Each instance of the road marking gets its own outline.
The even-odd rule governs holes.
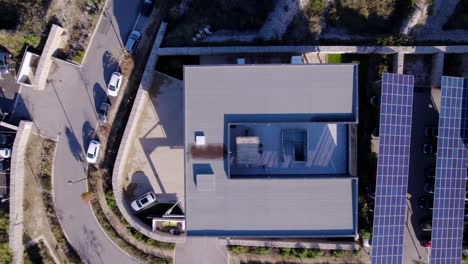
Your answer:
[[[134,31],[137,25],[140,18],[141,14],[139,14],[133,27],[132,31]]]

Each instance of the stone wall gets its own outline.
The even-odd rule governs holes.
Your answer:
[[[35,77],[32,83],[33,88],[39,90],[44,90],[45,86],[49,73],[52,63],[52,56],[56,50],[60,47],[63,42],[64,36],[64,29],[61,27],[56,25],[52,25],[49,35],[40,58],[39,64],[38,64]]]
[[[365,54],[369,53],[390,54],[400,53],[409,54],[433,54],[442,52],[443,53],[464,53],[468,52],[468,46],[463,46],[241,46],[219,47],[174,47],[160,48],[158,52],[159,56],[178,55],[212,55],[235,54],[241,53],[245,54],[252,53],[259,53],[263,54],[268,53],[307,53],[311,52],[326,53],[348,53]]]
[[[23,263],[23,251],[24,253],[23,236],[24,228],[23,221],[24,199],[24,185],[25,155],[29,138],[33,128],[33,123],[28,121],[21,121],[16,136],[13,146],[10,171],[10,197],[9,201],[10,211],[9,241],[9,245],[13,252],[13,263],[17,264],[19,263]]]

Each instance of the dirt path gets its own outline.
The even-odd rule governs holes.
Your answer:
[[[412,14],[404,21],[400,30],[400,34],[407,35],[411,32],[416,25],[421,22],[427,20],[428,0],[420,0],[416,5],[414,10]]]
[[[297,14],[305,7],[309,0],[278,0],[274,8],[270,13],[264,24],[258,32],[242,32],[220,31],[202,40],[202,42],[220,42],[231,41],[250,42],[258,38],[265,40],[281,39],[285,33],[289,25]]]
[[[307,4],[308,0],[278,0],[275,7],[258,33],[258,36],[265,40],[269,40],[277,38],[281,39],[285,32],[286,32],[287,28],[294,18],[298,13]]]

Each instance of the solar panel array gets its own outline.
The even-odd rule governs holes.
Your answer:
[[[442,80],[441,97],[441,107],[439,117],[439,125],[438,148],[436,168],[436,173],[432,229],[432,236],[431,263],[435,264],[440,263],[449,264],[461,262],[464,216],[467,164],[468,151],[466,145],[468,141],[467,137],[468,111],[468,90],[464,85],[463,78],[443,76]]]
[[[406,204],[407,182],[409,170],[410,147],[412,115],[414,76],[407,75],[384,73],[382,83],[382,90],[380,112],[380,140],[374,213],[374,219],[372,245],[372,263],[376,264],[391,263],[402,263],[404,230]]]

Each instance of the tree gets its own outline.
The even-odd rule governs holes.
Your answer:
[[[93,198],[93,193],[91,192],[85,192],[83,193],[82,193],[80,197],[82,201],[86,202],[90,202]]]

